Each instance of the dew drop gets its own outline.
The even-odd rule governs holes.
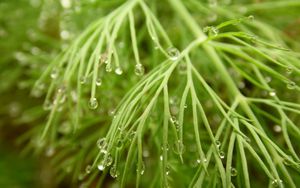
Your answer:
[[[174,47],[171,47],[167,49],[167,53],[170,59],[170,60],[175,61],[179,58],[180,54],[180,53],[178,49]]]
[[[282,180],[280,179],[274,179],[271,184],[273,188],[274,187],[280,187],[282,183]]]
[[[273,97],[274,96],[276,96],[276,92],[274,90],[270,90],[272,91],[269,91],[269,95]]]
[[[186,74],[187,68],[187,66],[185,62],[183,62],[179,64],[177,70],[178,68],[178,73],[181,74]]]
[[[291,66],[287,66],[286,70],[287,74],[291,74],[293,71],[293,67]]]
[[[97,78],[96,81],[96,86],[101,86],[102,84],[102,79],[101,78]]]
[[[161,154],[159,157],[160,161],[163,161],[163,156]]]
[[[225,157],[225,153],[223,151],[219,151],[219,157],[222,159],[226,158]]]
[[[56,79],[58,77],[59,73],[58,69],[56,68],[54,68],[51,73],[50,76],[52,79]]]
[[[116,144],[117,148],[122,148],[123,144],[123,141],[120,139],[119,138]]]
[[[291,90],[296,88],[296,83],[292,81],[291,81],[287,83],[287,88]]]
[[[115,69],[115,73],[118,75],[122,75],[123,74],[123,70],[119,67]]]
[[[237,170],[235,168],[232,167],[230,168],[231,176],[237,176]]]
[[[278,133],[282,131],[281,127],[278,125],[277,125],[273,126],[273,128],[274,132]]]
[[[216,140],[215,143],[218,148],[221,146],[221,142],[218,140]]]
[[[106,157],[105,164],[106,166],[110,166],[112,164],[113,160],[112,156],[109,154],[108,153]]]
[[[165,172],[167,176],[170,174],[170,170],[169,166],[166,166]]]
[[[89,108],[94,110],[95,109],[98,107],[98,102],[96,98],[94,97],[92,97],[89,102]]]
[[[105,68],[106,72],[111,72],[112,70],[112,68],[111,63],[107,63]]]
[[[145,165],[142,161],[140,168],[140,170],[137,164],[137,171],[136,169],[137,173],[140,173],[138,174],[143,175],[145,171]]]
[[[53,106],[51,102],[48,100],[46,100],[43,105],[43,109],[46,110],[51,110],[52,106]]]
[[[97,167],[99,171],[103,171],[105,168],[105,164],[104,166],[103,162],[100,162]]]
[[[80,78],[80,84],[85,84],[87,80],[88,79],[84,76],[83,76],[81,77]]]
[[[45,155],[48,157],[49,157],[53,156],[55,152],[55,148],[51,146],[47,148]]]
[[[178,121],[175,116],[171,116],[170,121],[172,122],[170,123],[177,124],[178,124]]]
[[[176,144],[175,142],[173,149],[175,153],[180,155],[184,153],[185,151],[185,146],[182,142],[178,141],[177,142]]]
[[[92,167],[93,166],[89,165],[85,167],[87,168],[85,170],[87,174],[91,173]]]
[[[253,15],[250,15],[246,18],[250,21],[253,22],[254,20],[254,16]]]
[[[107,148],[106,147],[107,145],[106,138],[101,138],[97,140],[97,145],[99,149]]]
[[[136,64],[135,67],[135,73],[137,76],[141,76],[144,75],[145,70],[142,64]]]
[[[175,105],[177,105],[179,102],[179,100],[177,96],[174,96],[170,97],[170,102],[169,100],[170,104]]]
[[[212,7],[216,7],[217,5],[217,0],[209,0],[209,6]]]
[[[118,172],[116,166],[115,165],[111,167],[110,170],[110,174],[112,178],[117,178],[118,176]]]

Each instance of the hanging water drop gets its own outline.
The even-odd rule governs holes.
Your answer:
[[[281,128],[279,125],[275,125],[273,128],[274,132],[278,133],[281,132],[282,129]]]
[[[85,167],[87,168],[85,170],[88,175],[91,171],[92,169],[92,167],[93,166],[89,165]]]
[[[170,170],[169,166],[166,166],[165,172],[167,176],[170,174]]]
[[[181,62],[178,66],[177,70],[178,68],[178,73],[181,74],[186,74],[187,68],[187,66],[185,62]]]
[[[291,66],[287,66],[286,69],[287,74],[291,74],[293,71],[293,67]]]
[[[105,164],[104,166],[103,162],[100,162],[97,167],[99,171],[103,171],[105,168]]]
[[[107,63],[105,68],[106,72],[111,72],[112,71],[112,67],[111,63]]]
[[[167,53],[169,57],[172,61],[175,61],[179,58],[180,54],[179,50],[177,48],[171,47],[167,49]]]
[[[295,89],[296,87],[296,83],[292,81],[291,81],[287,83],[287,88],[291,90]]]
[[[58,69],[54,68],[51,73],[50,76],[52,79],[56,79],[57,78],[59,73]]]
[[[101,86],[102,84],[102,79],[101,78],[97,78],[96,81],[96,86]]]
[[[106,138],[101,138],[97,140],[97,145],[99,149],[107,148],[106,147],[107,145]]]
[[[221,142],[218,140],[216,140],[215,143],[218,149],[221,145]]]
[[[219,151],[219,157],[222,159],[226,158],[225,157],[225,153],[223,151]]]
[[[84,76],[83,76],[81,77],[80,78],[80,84],[85,84],[87,80],[88,79]]]
[[[95,109],[98,107],[98,102],[96,98],[95,97],[91,97],[93,98],[90,98],[89,104],[89,108],[94,110]]]
[[[280,179],[274,179],[271,184],[273,188],[274,187],[280,187],[282,183],[282,180]]]
[[[108,153],[106,157],[105,164],[106,166],[110,166],[112,164],[113,160],[112,156]]]
[[[270,92],[269,90],[269,95],[273,97],[277,95],[276,94],[275,90],[271,90]]]
[[[251,22],[255,21],[254,20],[254,16],[252,15],[250,15],[246,18]]]
[[[142,161],[140,168],[140,170],[138,164],[137,166],[137,170],[136,168],[137,173],[140,173],[138,174],[143,175],[145,171],[145,165]]]
[[[112,178],[117,178],[118,176],[118,172],[116,166],[115,165],[111,167],[110,170],[110,174]]]
[[[216,7],[217,5],[217,0],[209,0],[209,6],[212,7]]]
[[[177,105],[179,102],[179,100],[177,96],[172,96],[171,98],[170,96],[170,101],[169,101],[171,105]]]
[[[115,73],[118,75],[122,75],[123,74],[123,70],[119,67],[115,69]]]
[[[237,170],[233,167],[230,168],[231,176],[237,176]]]
[[[136,64],[135,67],[135,73],[137,76],[141,76],[144,75],[145,70],[142,64]]]

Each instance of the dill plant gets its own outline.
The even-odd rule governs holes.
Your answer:
[[[61,31],[61,38],[70,37],[64,47],[46,67],[33,86],[32,94],[37,92],[45,98],[43,108],[48,112],[47,119],[31,128],[20,140],[33,140],[24,148],[25,153],[33,150],[47,155],[56,171],[58,183],[67,177],[75,185],[79,184],[84,187],[118,186],[123,187],[256,187],[296,187],[300,185],[299,172],[299,145],[300,131],[299,78],[300,72],[299,43],[283,33],[281,28],[287,22],[274,16],[270,18],[269,14],[282,12],[293,19],[300,5],[297,0],[255,2],[247,1],[233,2],[226,0],[222,1],[168,0],[159,2],[155,1],[134,0],[109,2],[100,0],[94,2],[94,7],[100,7],[101,11],[92,8],[96,15],[91,23],[77,23],[87,28],[74,28],[75,36],[71,37],[68,30]],[[61,1],[64,9],[72,9],[71,1]],[[51,5],[45,2],[44,12]],[[84,5],[78,5],[75,9],[84,9]],[[76,21],[81,19],[73,15]]]

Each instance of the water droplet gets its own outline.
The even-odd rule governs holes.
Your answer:
[[[106,147],[107,145],[106,138],[101,138],[97,140],[97,145],[99,149],[107,148]]]
[[[296,88],[296,83],[292,81],[291,81],[287,83],[287,88],[291,90]]]
[[[160,155],[159,159],[161,160],[159,161],[163,161],[163,155]]]
[[[142,161],[140,168],[140,170],[138,164],[137,166],[137,171],[136,169],[137,173],[140,173],[140,175],[143,175],[145,171],[145,165]]]
[[[178,124],[178,121],[175,116],[171,116],[170,121],[172,122],[170,123],[177,124]]]
[[[209,0],[209,6],[212,7],[216,7],[217,5],[217,0]]]
[[[106,72],[111,72],[112,71],[112,67],[111,63],[107,63],[105,68]]]
[[[278,133],[281,132],[282,129],[281,128],[279,125],[277,125],[273,126],[273,128],[274,132]]]
[[[280,187],[282,183],[282,180],[280,179],[274,179],[271,184],[273,188],[274,187]]]
[[[142,64],[136,64],[135,67],[135,73],[137,76],[141,76],[144,75],[145,70]]]
[[[216,140],[215,143],[218,148],[221,146],[221,142],[218,140]]]
[[[185,109],[188,107],[186,103],[184,106]]]
[[[170,108],[170,113],[173,115],[177,115],[179,112],[179,108],[177,106],[173,105],[171,105]]]
[[[103,162],[100,162],[97,167],[99,171],[103,171],[105,168],[105,164],[104,166]]]
[[[269,95],[273,97],[274,96],[276,96],[276,94],[275,90],[271,90],[270,92],[269,90]]]
[[[293,71],[293,67],[291,66],[287,66],[286,70],[287,74],[291,74]]]
[[[253,22],[254,20],[254,16],[252,15],[250,15],[247,17],[249,21]]]
[[[46,100],[43,105],[43,109],[46,110],[51,110],[53,105],[52,104],[49,100]]]
[[[225,157],[225,153],[223,151],[219,151],[219,157],[222,159],[226,158]]]
[[[95,82],[96,86],[101,86],[102,84],[102,79],[101,78],[97,78],[96,80],[96,84]]]
[[[85,167],[87,168],[85,170],[88,175],[91,171],[92,169],[92,167],[93,166],[89,165]]]
[[[88,79],[84,76],[83,75],[80,79],[80,84],[85,84],[87,80]]]
[[[108,64],[108,55],[106,51],[105,53],[101,54],[100,58],[99,59],[100,63]]]
[[[186,74],[187,68],[187,66],[185,62],[181,62],[178,66],[177,70],[178,68],[178,73],[181,74]]]
[[[118,75],[122,75],[123,74],[123,70],[119,67],[115,69],[115,73]]]
[[[177,105],[179,102],[179,100],[177,96],[174,96],[170,97],[170,104],[175,105]]]
[[[47,148],[45,155],[48,157],[49,157],[53,156],[55,152],[55,148],[51,146]]]
[[[166,166],[165,172],[167,176],[170,174],[170,170],[169,166]]]
[[[207,21],[210,22],[215,22],[217,20],[218,16],[215,12],[210,13],[207,17]]]
[[[108,153],[106,157],[105,164],[106,166],[110,166],[112,164],[113,160],[112,156]]]
[[[180,55],[180,53],[178,49],[173,47],[171,47],[167,49],[167,53],[169,56],[169,57],[172,61],[176,61]]]
[[[268,76],[269,77],[265,77],[265,81],[268,83],[270,83],[272,80],[272,78]]]
[[[173,149],[175,153],[180,155],[184,153],[185,151],[185,147],[183,143],[181,141],[177,141],[174,145]]]
[[[231,176],[237,176],[237,170],[235,168],[232,167],[230,168]]]
[[[96,98],[94,97],[92,97],[89,102],[89,108],[92,109],[96,109],[98,106],[98,102]]]
[[[111,167],[110,170],[110,174],[112,178],[117,178],[118,176],[118,172],[116,166],[115,165]]]
[[[119,138],[116,144],[117,148],[122,148],[123,144],[123,141],[120,139]]]
[[[150,156],[150,153],[148,149],[144,149],[142,154],[144,155],[142,156],[146,158]]]
[[[54,68],[51,73],[50,76],[52,79],[56,79],[58,77],[59,73],[58,69],[56,68]]]

